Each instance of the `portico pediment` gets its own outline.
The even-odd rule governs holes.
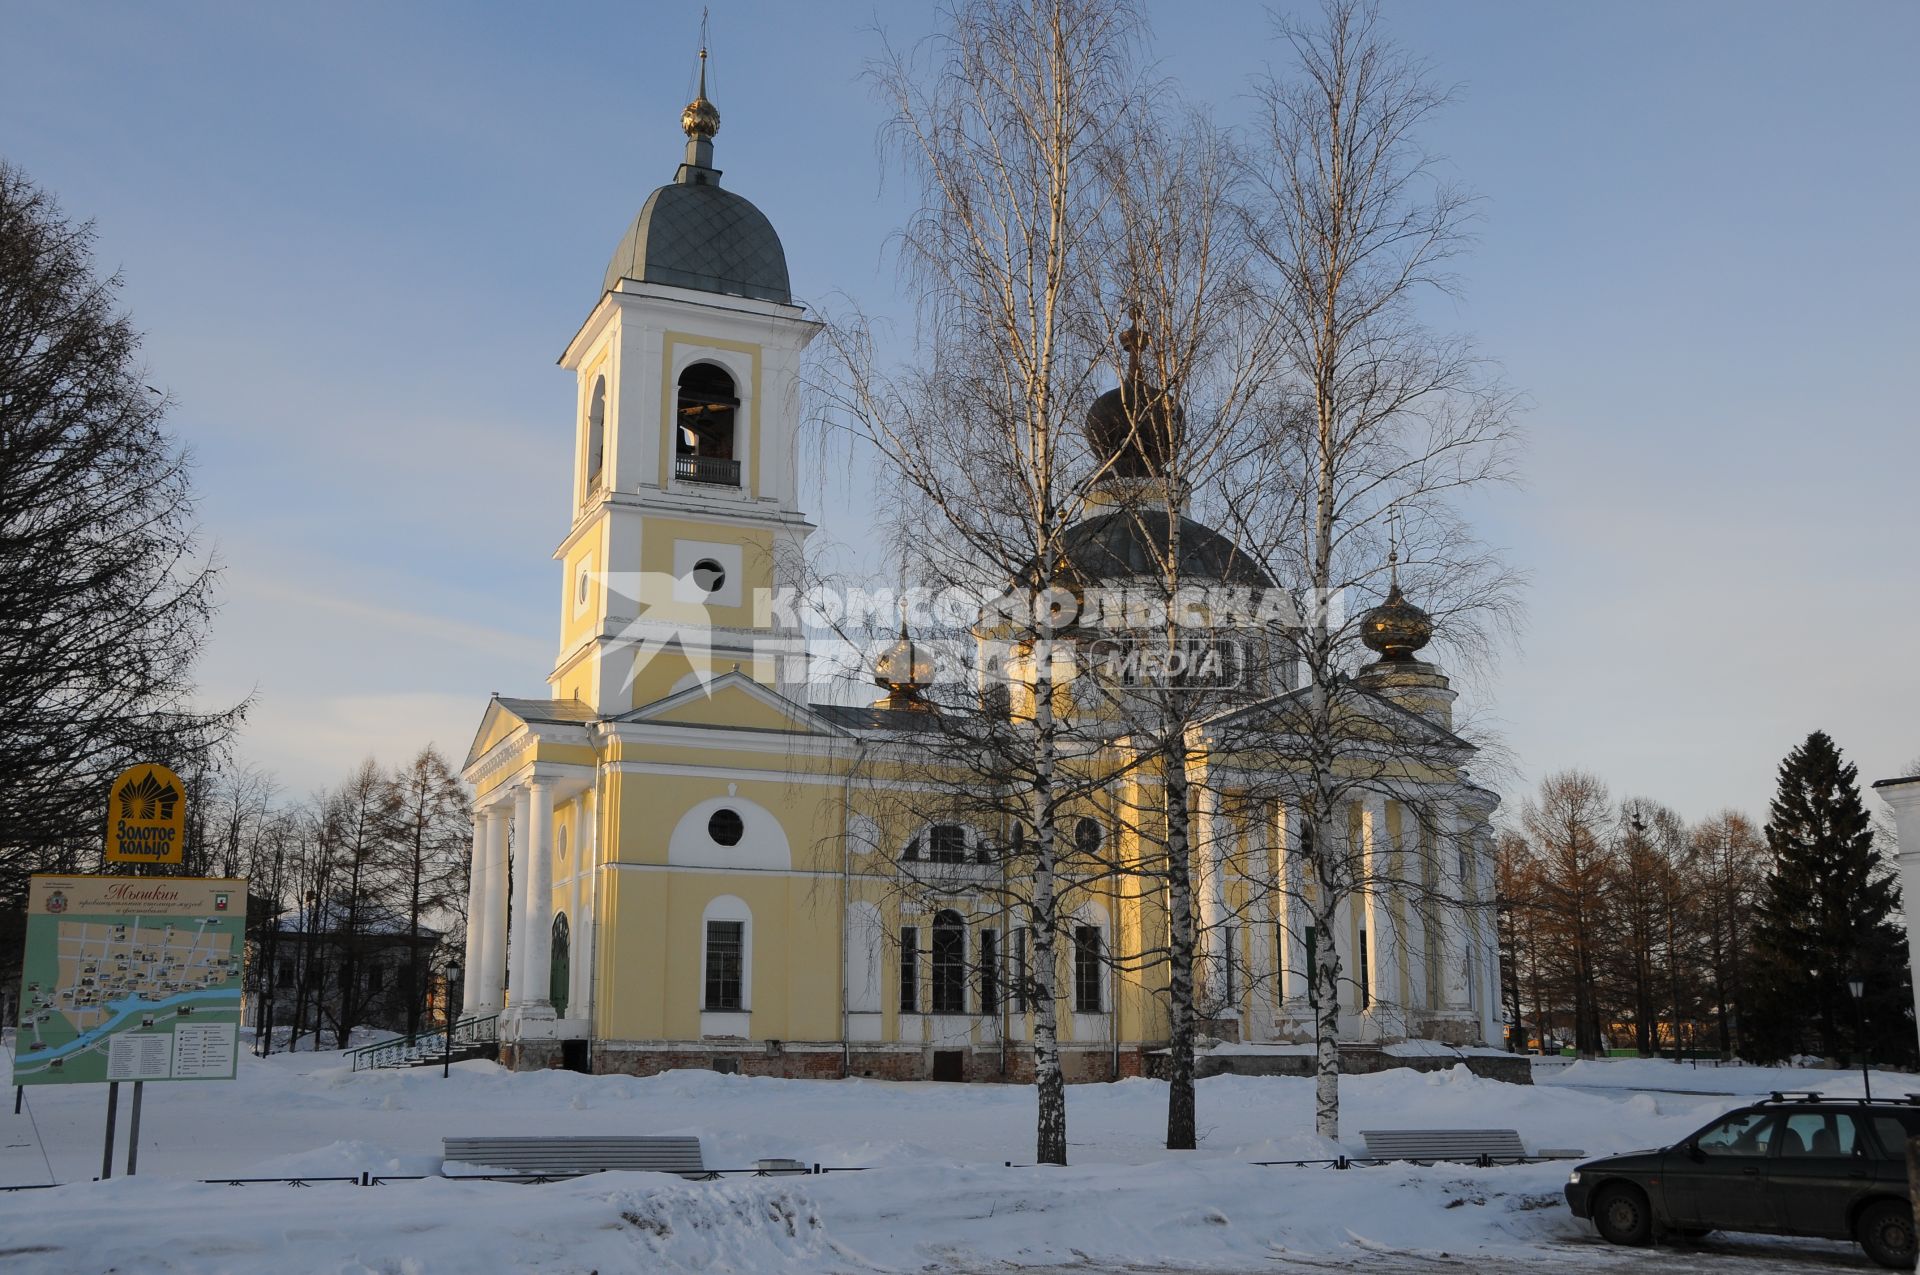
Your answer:
[[[784,734],[843,736],[847,733],[802,704],[793,701],[740,672],[729,672],[713,679],[705,686],[692,686],[621,716],[620,722],[712,728]]]

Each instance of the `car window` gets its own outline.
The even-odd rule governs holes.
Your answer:
[[[1859,1140],[1854,1117],[1848,1113],[1807,1111],[1788,1114],[1779,1136],[1781,1157],[1850,1157],[1859,1148]]]
[[[1746,1112],[1729,1118],[1698,1136],[1696,1144],[1700,1150],[1710,1156],[1766,1156],[1776,1126],[1772,1114],[1767,1112]]]
[[[1875,1138],[1884,1157],[1897,1160],[1904,1159],[1907,1140],[1915,1134],[1899,1117],[1886,1114],[1875,1114],[1871,1118]]]

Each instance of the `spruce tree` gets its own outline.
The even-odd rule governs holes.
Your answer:
[[[1857,784],[1857,772],[1825,733],[1815,731],[1783,761],[1765,832],[1773,863],[1757,901],[1753,931],[1756,992],[1746,1035],[1756,1053],[1771,1059],[1809,1051],[1857,1063],[1862,1045],[1873,1060],[1885,1063],[1910,1062],[1915,1052],[1912,1000],[1898,885],[1875,843],[1872,823]],[[1848,982],[1855,974],[1865,982],[1865,996],[1857,1009],[1866,1026],[1862,1042]]]

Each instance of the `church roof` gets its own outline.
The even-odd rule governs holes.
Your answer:
[[[748,200],[718,186],[716,170],[704,170],[713,180],[705,182],[677,181],[653,191],[624,235],[607,269],[602,290],[610,290],[626,279],[788,304],[792,301],[784,249],[768,218]]]
[[[541,699],[494,697],[502,708],[525,721],[565,724],[583,724],[597,720],[597,716],[587,704],[577,699]]]
[[[1146,507],[1115,510],[1087,518],[1066,529],[1063,552],[1071,571],[1086,583],[1159,575],[1166,545],[1170,544],[1174,525],[1166,509]],[[1195,582],[1206,580],[1257,587],[1272,587],[1267,574],[1226,536],[1181,514],[1178,521],[1179,547],[1178,565],[1181,578]]]

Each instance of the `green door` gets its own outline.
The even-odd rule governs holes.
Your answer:
[[[570,945],[569,924],[565,913],[556,914],[552,929],[549,998],[557,1017],[565,1017],[568,1004],[568,991],[570,984]]]

